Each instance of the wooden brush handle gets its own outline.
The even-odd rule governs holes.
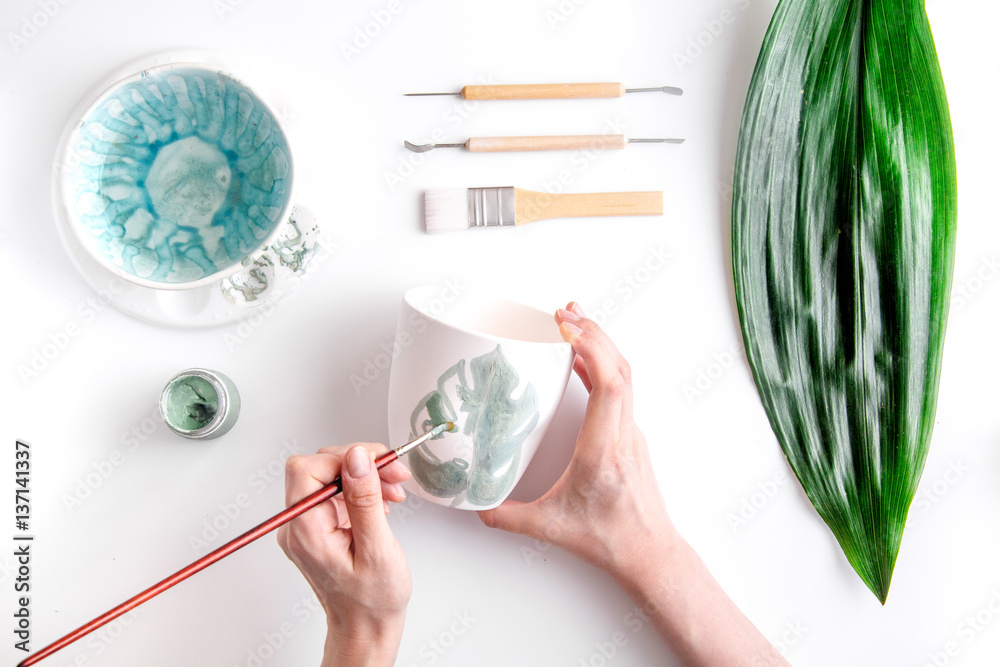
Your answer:
[[[567,135],[565,136],[519,136],[497,137],[473,137],[466,142],[465,147],[471,152],[506,152],[529,151],[583,150],[594,149],[598,150],[623,149],[628,143],[624,135]]]
[[[610,98],[621,97],[625,94],[625,86],[621,83],[603,83],[555,84],[484,85],[469,85],[462,88],[461,93],[462,97],[468,100],[509,100],[554,99]]]
[[[568,194],[551,194],[515,188],[515,217],[517,225],[544,219],[580,217],[613,216],[663,215],[663,191]]]

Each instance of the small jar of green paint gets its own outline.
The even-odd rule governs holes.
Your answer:
[[[206,369],[193,368],[182,371],[169,381],[162,392],[159,403],[160,414],[167,426],[181,436],[193,439],[210,439],[218,437],[229,431],[237,420],[240,409],[240,396],[232,380],[222,373]]]

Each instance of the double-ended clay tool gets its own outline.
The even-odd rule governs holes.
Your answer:
[[[334,481],[224,545],[128,600],[26,658],[16,667],[28,667],[49,656],[202,570],[342,492],[342,479],[338,476]],[[446,422],[435,427],[420,437],[380,456],[374,460],[376,468],[380,469],[398,459],[415,447],[440,434],[454,429],[454,423]]]
[[[616,82],[602,82],[598,83],[557,84],[467,85],[458,92],[442,93],[409,93],[405,96],[440,96],[449,95],[460,96],[467,100],[520,100],[543,99],[581,99],[614,98],[623,97],[626,93],[649,92],[661,92],[678,96],[684,94],[680,88],[668,86],[649,88],[626,88],[624,84]]]
[[[663,215],[663,195],[662,191],[570,194],[553,194],[508,187],[432,190],[425,192],[424,208],[426,231],[432,233],[483,227],[516,226],[543,219],[605,216]]]
[[[473,137],[462,143],[437,143],[417,145],[404,140],[404,146],[411,151],[421,153],[438,148],[464,148],[471,152],[511,152],[577,150],[623,150],[629,143],[653,143],[682,144],[686,140],[673,138],[633,139],[627,138],[623,135],[602,135],[517,136],[493,137]]]

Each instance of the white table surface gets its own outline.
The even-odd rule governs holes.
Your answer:
[[[953,303],[934,440],[884,609],[861,582],[791,476],[760,405],[741,351],[728,262],[730,182],[742,103],[774,1],[511,0],[493,3],[428,0],[352,3],[185,0],[166,2],[6,0],[0,10],[0,117],[2,126],[0,264],[9,304],[3,318],[3,488],[12,489],[15,437],[32,446],[32,649],[44,645],[195,558],[191,540],[241,497],[245,505],[213,546],[276,512],[283,504],[282,461],[292,451],[386,437],[387,371],[357,392],[350,381],[392,341],[401,294],[416,284],[494,286],[549,310],[575,298],[592,312],[606,311],[605,326],[634,366],[636,409],[673,519],[736,602],[795,665],[988,665],[1000,655],[1000,595],[998,357],[1000,228],[997,214],[996,3],[931,1],[929,9],[951,103],[960,172],[960,229],[954,284],[967,292]],[[313,209],[337,249],[269,317],[250,326],[187,331],[150,326],[100,303],[70,263],[55,230],[49,186],[56,141],[74,106],[99,79],[127,61],[157,51],[208,47],[223,49],[267,64],[283,94],[280,111],[292,135],[299,177],[296,199]],[[413,504],[390,515],[413,571],[414,591],[398,665],[673,665],[673,658],[608,577],[562,552],[483,527],[474,514]],[[269,537],[163,595],[128,619],[42,663],[56,666],[305,666],[319,661],[325,628],[306,583]],[[664,189],[668,213],[662,218],[543,222],[526,228],[428,237],[421,228],[420,193],[429,188],[515,185],[540,190],[562,178],[568,192]],[[154,420],[159,389],[172,374],[193,365],[229,373],[243,396],[244,413],[231,433],[215,442],[185,442]],[[479,135],[600,133],[612,125],[632,137],[684,136],[684,146],[633,145],[621,152],[476,155],[445,149],[418,158],[402,149],[402,140],[425,141],[440,127],[447,141]],[[650,93],[612,100],[472,104],[457,98],[402,98],[403,92],[449,90],[480,82],[623,81],[631,86],[680,85],[683,98]],[[585,392],[574,378],[551,432],[514,496],[536,498],[563,470],[583,411]],[[0,550],[2,661],[14,663],[12,546]],[[19,368],[70,326],[76,332],[37,375],[24,380]],[[389,6],[397,12],[356,54],[342,48]],[[0,539],[14,545],[12,493]],[[620,631],[627,642],[608,660],[600,654]],[[656,251],[671,256],[662,269],[642,270]],[[34,34],[23,21],[45,23]]]

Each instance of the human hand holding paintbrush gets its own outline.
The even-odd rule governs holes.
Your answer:
[[[375,454],[387,451],[383,445],[365,443],[356,445],[323,448],[315,455],[290,457],[286,464],[286,505],[291,505],[328,484],[338,476],[342,477],[343,493],[280,528],[277,535],[278,544],[304,575],[326,612],[328,629],[322,666],[392,665],[400,642],[406,609],[411,593],[411,580],[406,558],[399,543],[392,534],[385,517],[389,501],[400,502],[406,497],[400,484],[411,475],[398,460],[377,471],[373,462]]]

